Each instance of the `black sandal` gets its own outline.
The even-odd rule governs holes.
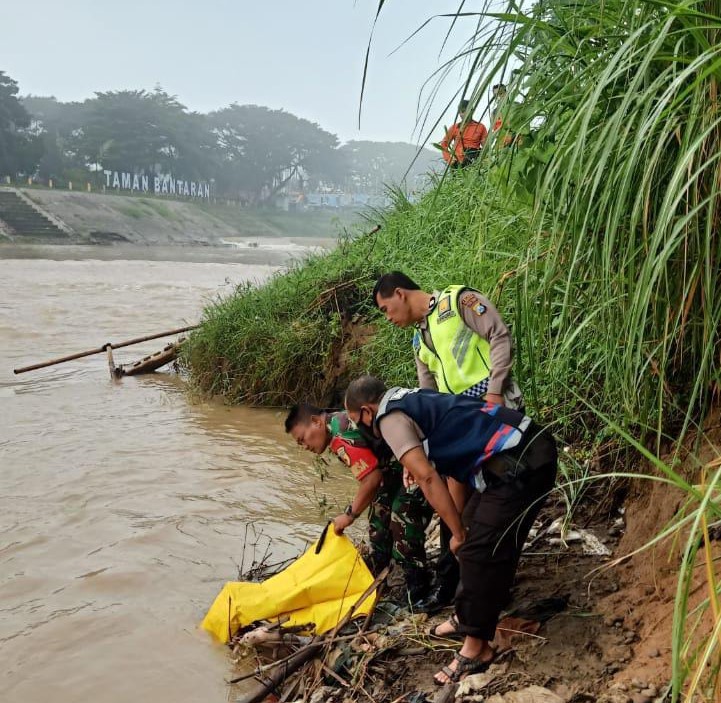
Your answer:
[[[428,631],[428,636],[437,639],[444,639],[463,638],[462,634],[458,632],[460,625],[459,621],[455,613],[450,616],[449,619],[432,627]],[[448,622],[455,628],[449,632],[441,634],[437,633],[437,629]]]
[[[476,658],[467,657],[456,651],[454,658],[458,663],[455,671],[448,666],[442,667],[438,673],[444,673],[450,681],[442,682],[436,679],[435,674],[433,678],[435,685],[442,686],[448,683],[456,683],[469,675],[486,671],[492,662],[492,660],[484,661],[480,661]]]

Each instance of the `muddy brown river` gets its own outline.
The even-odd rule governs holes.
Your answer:
[[[112,382],[102,354],[14,377],[12,368],[197,321],[204,304],[244,280],[262,280],[287,259],[283,251],[254,248],[250,251],[91,249],[53,247],[22,249],[0,247],[0,671],[0,699],[5,703],[95,703],[227,701],[238,695],[223,682],[232,673],[228,652],[196,627],[221,586],[268,551],[278,560],[297,554],[326,524],[317,498],[326,495],[332,509],[347,504],[354,482],[332,464],[333,478],[321,484],[311,459],[283,434],[283,411],[230,407],[189,398],[182,378],[170,372]],[[116,363],[129,362],[164,346],[164,340],[116,351]]]

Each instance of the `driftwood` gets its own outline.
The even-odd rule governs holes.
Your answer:
[[[121,365],[116,369],[115,374],[123,376],[131,376],[144,374],[153,372],[159,368],[177,359],[180,349],[180,345],[185,339],[179,339],[178,341],[170,344],[160,351],[145,357],[133,363]]]
[[[117,343],[107,343],[99,347],[85,351],[61,357],[20,368],[14,369],[14,374],[18,374],[58,364],[96,354],[105,352],[109,349],[116,349],[184,332],[195,329],[199,325],[190,325],[182,328],[166,331],[132,339]]]
[[[237,699],[237,703],[258,703],[304,664],[312,659],[325,647],[333,643],[338,632],[351,621],[356,611],[378,588],[384,581],[390,571],[387,566],[359,598],[331,632],[323,636],[317,636],[307,645],[299,650],[280,666],[276,667],[274,671],[250,693]]]

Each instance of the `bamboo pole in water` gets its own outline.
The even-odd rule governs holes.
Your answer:
[[[107,343],[97,348],[35,364],[20,368],[14,369],[14,374],[18,374],[62,363],[84,357],[105,352],[109,349],[116,349],[167,336],[169,336],[196,329],[199,325],[192,325],[185,327],[144,336],[117,343]]]

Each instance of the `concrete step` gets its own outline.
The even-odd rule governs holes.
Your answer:
[[[67,234],[41,213],[36,210],[26,201],[14,192],[0,191],[0,219],[14,235],[31,237],[58,238],[67,238]]]

